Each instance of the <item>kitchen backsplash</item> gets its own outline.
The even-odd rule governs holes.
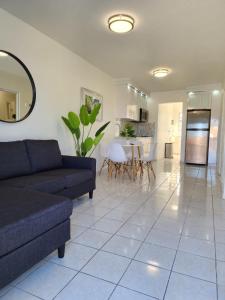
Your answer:
[[[121,130],[122,130],[125,124],[129,123],[134,127],[136,136],[141,137],[154,137],[155,135],[155,122],[149,123],[143,123],[129,122],[128,120],[122,119],[120,121]]]

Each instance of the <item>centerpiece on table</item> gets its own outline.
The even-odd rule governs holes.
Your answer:
[[[123,128],[124,129],[120,132],[120,136],[123,137],[130,138],[130,137],[134,138],[136,137],[135,133],[135,129],[134,128],[130,123],[126,123]]]

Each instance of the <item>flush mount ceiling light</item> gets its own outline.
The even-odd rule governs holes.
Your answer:
[[[167,76],[171,73],[171,70],[167,68],[158,68],[153,70],[152,71],[152,75],[156,78],[163,78]]]
[[[213,96],[214,94],[215,96],[220,94],[220,91],[218,90],[213,90],[212,94],[213,92]]]
[[[134,18],[128,15],[122,14],[112,15],[108,20],[108,25],[110,30],[117,33],[125,33],[130,31],[134,28],[134,24],[135,22]]]

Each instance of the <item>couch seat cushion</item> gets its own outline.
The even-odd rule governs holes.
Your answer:
[[[65,179],[66,188],[70,188],[70,187],[78,185],[93,178],[93,174],[91,170],[85,169],[67,169],[63,168],[61,169],[57,169],[39,173],[41,175],[51,177],[49,176],[57,177],[61,177]]]
[[[57,176],[42,175],[42,173],[38,173],[31,175],[27,176],[23,176],[12,178],[7,180],[3,180],[0,182],[0,186],[10,186],[34,190],[42,192],[52,193],[56,193],[62,190],[66,187],[66,180],[61,176]]]
[[[72,201],[64,197],[22,189],[2,187],[0,189],[0,234],[0,257],[26,243],[52,228],[68,219],[72,212]]]

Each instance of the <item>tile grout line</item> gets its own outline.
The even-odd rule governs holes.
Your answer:
[[[214,236],[215,252],[215,264],[216,280],[216,294],[217,300],[219,299],[218,285],[218,281],[217,266],[217,252],[216,237],[215,222],[215,218],[214,201],[214,196],[212,186],[212,171],[210,167],[211,188],[212,205],[213,213],[213,222]]]
[[[96,216],[97,218],[98,218],[92,225],[86,226],[78,224],[73,224],[71,223],[72,226],[82,226],[86,228],[84,231],[74,238],[68,241],[68,244],[72,242],[79,237],[88,230],[91,229],[103,232],[105,231],[98,230],[93,228],[94,225],[105,217],[112,211],[116,209],[118,207],[119,207],[122,202],[121,200],[121,203],[117,206],[113,208],[108,212],[107,212],[101,216]],[[95,216],[95,215],[88,214],[84,213],[90,208],[88,208],[81,212],[78,212],[78,214],[84,214],[86,215],[95,217]],[[115,219],[108,218],[108,219],[116,221],[115,220]],[[129,197],[130,193],[129,195],[126,197]],[[75,207],[74,207],[75,209],[77,208]],[[107,232],[106,232],[104,233],[109,233]],[[108,199],[107,197],[106,199]],[[119,221],[118,219],[117,221]]]
[[[113,238],[120,229],[121,227],[125,225],[132,216],[135,215],[140,208],[142,206],[151,199],[148,198],[139,205],[138,207],[125,222],[121,222],[123,223],[119,229],[114,233],[110,239],[94,254],[90,260],[101,250],[108,241]],[[173,174],[171,174],[163,178],[162,177],[162,182],[152,187],[152,190],[150,191],[150,195],[154,194],[157,190],[161,186],[169,180],[170,180],[173,175],[174,175],[174,171],[173,170]],[[82,225],[78,225],[77,226],[81,226],[85,227],[85,230],[76,237],[74,239],[78,238],[81,235],[89,229],[98,230],[91,227],[92,226],[101,219],[105,217],[109,212],[106,213],[106,214],[101,217],[95,222],[90,226],[87,227]],[[79,273],[83,273],[84,274],[81,270],[85,267],[83,265],[83,268],[79,271],[72,269],[70,269],[77,272],[69,282],[62,288],[59,293],[52,298],[53,299],[72,281]],[[120,202],[117,207],[110,208],[110,211],[112,211],[118,207],[124,202],[126,202],[130,195],[137,194],[135,193],[133,188],[133,191],[129,193],[129,195]],[[41,299],[43,299],[38,296],[34,295],[29,292],[22,289],[15,285],[16,286],[11,286],[12,288],[16,288]],[[25,280],[26,279],[34,272],[42,266],[39,266],[39,267],[25,277],[21,282]],[[141,187],[146,186],[150,186],[146,183],[142,183]],[[43,260],[46,262],[49,262],[54,264],[55,263],[47,260]],[[86,209],[85,211],[79,212],[85,214]],[[66,266],[60,265],[62,267],[67,268]],[[106,198],[108,199],[111,197],[109,196]],[[75,242],[73,240],[68,243],[73,242]],[[93,275],[87,274],[91,277]],[[75,227],[76,225],[77,224],[73,224]],[[104,279],[99,278],[103,281]],[[170,195],[172,196],[174,192]],[[98,278],[98,277],[93,276],[93,277]],[[142,226],[140,225],[135,225],[138,226]],[[136,293],[140,293],[142,292],[138,292]],[[76,207],[77,206],[73,207],[76,208]],[[115,252],[114,255],[116,255]],[[148,197],[150,196],[145,196]],[[7,291],[6,294],[8,293]]]
[[[180,243],[182,238],[182,235],[186,221],[188,213],[189,205],[187,206],[187,210],[186,212],[184,221],[181,232],[180,238],[178,242],[177,248],[175,254],[175,255],[171,268],[168,280],[166,286],[164,294],[163,299],[165,299],[167,292],[169,284],[173,271],[174,265],[176,260],[177,254],[179,250]],[[193,191],[194,191],[196,187],[196,183],[192,183],[192,184],[194,187],[190,196],[189,198],[188,196],[188,202],[190,205],[190,200],[192,199],[193,195]],[[198,171],[196,175],[197,179],[198,178],[199,170]],[[185,275],[184,273],[183,275]]]
[[[83,273],[82,271],[83,267],[84,269],[88,263],[97,255],[109,240],[111,240],[121,228],[123,226],[127,223],[127,222],[128,221],[124,222],[121,226],[112,236],[108,241],[103,244],[103,246],[99,249],[98,250],[86,263],[77,273],[61,290],[51,299],[55,299],[70,283],[78,274]],[[152,193],[165,182],[167,181],[170,176],[170,174],[166,179],[162,180],[164,181],[152,191],[150,192]],[[146,201],[141,204],[139,208],[137,208],[137,210],[130,216],[132,217],[136,212],[144,203],[148,201],[147,199]],[[96,223],[101,219],[105,217],[104,216],[97,221],[90,226],[92,226]],[[130,192],[129,196],[131,194]],[[97,278],[96,276],[95,278]]]
[[[20,283],[27,279],[30,275],[41,267],[40,265],[39,267],[27,275],[22,281],[18,283],[14,286],[10,286],[13,288],[16,288],[24,292],[32,295],[33,296],[37,297],[42,300],[45,300],[38,296],[34,295],[31,293],[25,290],[24,290],[18,286]],[[57,295],[52,298],[53,300],[65,287],[77,276],[80,271],[75,270],[71,268],[68,268],[69,269],[73,271],[77,272],[72,278],[60,291]],[[47,262],[52,263],[62,267],[67,268],[67,267],[64,266],[44,259],[46,263]],[[91,226],[87,227],[86,227],[85,231],[79,234],[76,238],[78,238],[78,237],[92,227],[89,227]],[[101,219],[104,218],[105,214],[96,221],[92,226]],[[97,252],[90,258],[92,259],[97,253]],[[72,240],[70,240],[69,242],[68,240],[68,244],[72,242]],[[8,292],[7,290],[6,294],[4,294],[5,296]],[[74,226],[76,226],[75,223]],[[2,297],[2,296],[0,297],[1,299]],[[73,208],[75,208],[74,206]],[[79,226],[78,224],[77,226]],[[84,225],[83,227],[85,227]]]
[[[177,188],[181,182],[181,177],[179,182],[180,183],[178,183],[169,197],[169,198],[166,202],[164,206],[161,210],[157,218],[151,227],[146,235],[145,239],[142,241],[138,249],[133,257],[137,256],[138,251],[139,251],[146,240],[149,234],[154,226],[157,222],[163,211],[170,200],[174,194]],[[120,286],[120,283],[125,274],[133,261],[135,260],[132,258],[130,262],[125,270],[122,275],[111,294],[109,296],[107,300],[110,300],[117,286]],[[168,178],[168,180],[169,180],[172,175],[171,174]],[[160,186],[167,181],[166,179]]]
[[[20,287],[14,286],[13,288],[17,289],[23,292],[36,298],[41,300],[45,300],[45,299],[40,297],[40,296],[35,295],[30,292],[25,290]],[[10,289],[7,293],[1,296],[0,295],[0,299],[4,297],[6,295],[8,295],[6,294],[10,291]]]

